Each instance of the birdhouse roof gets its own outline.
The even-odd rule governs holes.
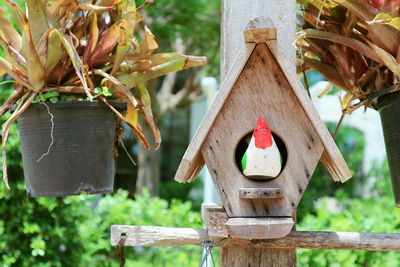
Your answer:
[[[190,182],[194,180],[204,165],[204,160],[201,151],[202,146],[209,132],[225,103],[228,99],[232,89],[256,46],[256,43],[265,43],[275,59],[277,64],[285,76],[290,86],[301,105],[310,122],[325,148],[321,158],[322,163],[331,175],[334,180],[344,182],[351,177],[351,173],[332,137],[313,105],[309,96],[298,78],[294,67],[288,62],[276,41],[276,29],[271,26],[270,30],[258,31],[261,29],[248,29],[245,33],[246,42],[228,73],[222,83],[219,91],[214,101],[208,111],[191,141],[182,159],[175,176],[175,180],[179,182]]]

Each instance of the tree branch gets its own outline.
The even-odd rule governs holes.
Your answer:
[[[156,119],[158,121],[160,120],[170,111],[187,102],[193,101],[195,99],[201,94],[200,85],[194,81],[197,72],[194,70],[186,81],[184,87],[175,94],[169,94],[165,99],[159,99],[159,111],[157,112]]]
[[[177,76],[177,72],[171,72],[173,73],[168,73],[164,79],[160,90],[157,96],[158,101],[161,103],[165,101],[171,96],[173,89],[174,88]],[[182,38],[178,36],[175,40],[174,49],[178,54],[182,54],[183,55],[185,53],[186,47],[183,43],[183,42]]]

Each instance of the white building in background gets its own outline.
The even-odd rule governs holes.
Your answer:
[[[202,89],[205,96],[201,101],[193,102],[191,106],[191,112],[190,123],[191,121],[190,130],[190,139],[193,137],[201,122],[207,111],[214,99],[217,93],[219,87],[217,79],[213,77],[204,77],[201,82]],[[219,204],[220,200],[217,192],[212,180],[211,176],[206,167],[204,167],[199,175],[202,177],[204,185],[204,196],[203,203],[214,203]]]
[[[355,128],[362,132],[365,140],[363,167],[363,172],[366,173],[370,170],[374,161],[381,163],[386,159],[386,154],[382,128],[379,114],[376,110],[370,109],[364,110],[364,106],[355,111],[350,115],[346,115],[343,121],[342,125],[346,125],[350,127]],[[338,95],[327,95],[321,98],[317,98],[327,87],[329,83],[326,81],[320,81],[311,87],[310,91],[313,103],[322,119],[327,122],[337,123],[342,115],[340,102]]]
[[[362,132],[365,139],[363,170],[365,174],[369,171],[375,161],[381,164],[386,158],[386,154],[381,123],[379,113],[371,108],[366,110],[362,107],[355,111],[350,115],[346,115],[342,124],[357,129]],[[310,88],[313,103],[324,122],[337,123],[342,115],[340,103],[338,95],[327,95],[321,98],[317,98],[328,86],[328,81],[320,81]],[[191,108],[191,116],[190,137],[192,138],[211,104],[214,99],[218,89],[218,83],[216,79],[212,77],[207,77],[202,79],[201,83],[205,98],[200,101],[192,103]],[[219,197],[206,166],[200,173],[204,183],[204,203],[220,203]]]

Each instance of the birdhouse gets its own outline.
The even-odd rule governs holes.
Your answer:
[[[280,238],[288,234],[294,225],[292,217],[309,183],[318,162],[322,162],[334,180],[343,182],[350,178],[351,174],[340,152],[325,125],[314,108],[310,98],[298,78],[294,67],[288,63],[276,40],[276,29],[270,20],[263,18],[251,20],[244,33],[245,43],[233,65],[227,74],[213,103],[189,145],[178,168],[175,178],[177,182],[190,182],[194,180],[205,163],[209,171],[228,217],[225,226],[230,236],[239,238],[256,239]],[[247,146],[246,140],[251,136],[259,117],[263,117],[268,124],[282,157],[282,167],[276,178],[256,179],[243,175],[241,161]]]

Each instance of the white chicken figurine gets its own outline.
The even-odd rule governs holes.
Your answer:
[[[257,179],[273,178],[279,175],[281,168],[282,164],[282,160],[280,152],[271,133],[271,131],[268,125],[265,121],[263,117],[259,117],[248,147],[242,159],[242,163],[243,173],[245,176],[250,177]]]

